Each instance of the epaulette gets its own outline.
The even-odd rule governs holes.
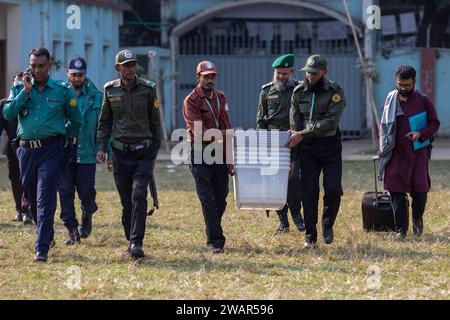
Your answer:
[[[330,86],[333,90],[335,92],[339,91],[341,89],[340,85],[336,83],[331,80],[329,80],[330,84]]]
[[[273,82],[268,82],[270,83],[264,84],[261,88],[262,90],[273,85]]]
[[[106,89],[106,88],[111,86],[114,85],[116,80],[111,80],[113,81],[106,82],[104,85],[104,89]]]
[[[145,85],[149,87],[154,88],[156,85],[156,83],[150,80],[145,79],[141,78],[139,78],[139,80],[140,84]]]
[[[303,88],[304,81],[299,81],[298,85],[295,87],[293,91],[294,93],[300,89]]]
[[[65,81],[59,80],[54,80],[54,83],[57,85],[66,89],[70,89],[70,87]]]

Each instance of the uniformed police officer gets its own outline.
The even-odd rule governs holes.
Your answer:
[[[338,125],[346,103],[343,90],[339,85],[326,78],[327,70],[327,61],[320,55],[312,55],[307,60],[304,69],[306,73],[305,80],[296,87],[292,96],[290,118],[292,133],[287,146],[294,149],[292,153],[292,159],[300,158],[301,177],[303,184],[303,192],[302,196],[306,229],[306,240],[303,248],[316,247],[317,235],[316,225],[318,220],[319,180],[321,171],[323,171],[324,205],[322,220],[322,233],[324,242],[330,245],[333,241],[333,226],[339,210],[340,202],[343,192],[341,184],[342,170],[342,145]]]
[[[122,222],[126,238],[130,243],[128,251],[133,259],[144,257],[144,252],[142,248],[145,232],[147,212],[147,188],[151,179],[152,167],[152,162],[156,157],[161,143],[160,120],[154,82],[136,77],[137,67],[137,55],[130,50],[122,50],[115,56],[115,67],[121,78],[105,83],[103,100],[98,129],[98,150],[97,159],[101,162],[105,162],[107,145],[112,136],[112,163],[115,182],[122,203]]]
[[[82,126],[80,132],[76,141],[68,141],[68,149],[69,156],[68,162],[64,168],[59,187],[61,210],[61,217],[68,231],[68,237],[64,244],[68,245],[72,245],[80,242],[80,238],[86,238],[90,235],[92,228],[92,214],[97,212],[95,183],[96,163],[97,146],[96,135],[103,93],[98,90],[90,79],[86,77],[87,67],[85,60],[81,57],[77,56],[70,60],[66,71],[68,79],[67,84],[74,92],[77,96],[77,101],[82,117]],[[74,203],[75,197],[75,188],[81,203],[81,208],[82,214],[80,231],[78,231],[78,222],[76,216]]]
[[[272,82],[262,85],[262,90],[260,94],[257,117],[257,129],[279,130],[284,131],[290,129],[289,116],[292,93],[296,85],[300,82],[291,78],[293,77],[294,54],[287,54],[281,56],[274,60],[272,67],[275,68]],[[296,226],[299,231],[304,231],[305,227],[303,219],[300,212],[301,208],[301,200],[298,196],[301,194],[300,175],[298,168],[298,163],[296,160],[295,165],[289,177],[287,203],[283,209],[277,211],[281,223],[276,231],[276,234],[284,233],[289,231],[289,224],[287,212],[289,207],[293,219]]]
[[[47,262],[48,251],[53,243],[54,230],[53,225],[56,206],[56,188],[60,171],[63,164],[65,137],[77,137],[81,124],[81,117],[76,98],[73,92],[64,82],[54,80],[48,76],[51,67],[49,51],[44,48],[32,49],[29,55],[29,71],[23,75],[23,82],[13,87],[3,111],[4,116],[9,122],[18,116],[19,122],[18,130],[19,146],[17,150],[21,175],[21,179],[25,195],[30,204],[33,217],[37,220],[36,262]]]
[[[225,161],[215,161],[209,164],[201,154],[199,158],[195,155],[197,151],[196,143],[200,152],[214,141],[203,139],[204,133],[209,129],[215,129],[220,131],[222,137],[216,142],[218,147],[226,145],[227,129],[231,129],[231,124],[228,115],[228,106],[224,92],[214,90],[217,71],[215,64],[209,61],[203,61],[198,64],[196,79],[198,83],[195,89],[183,100],[183,115],[187,126],[188,138],[192,143],[192,151],[190,169],[195,181],[197,194],[201,203],[206,229],[207,243],[213,254],[220,254],[224,252],[225,238],[221,224],[222,218],[227,205],[226,198],[229,191],[229,181],[228,174],[234,175],[234,168],[232,164],[227,165]]]

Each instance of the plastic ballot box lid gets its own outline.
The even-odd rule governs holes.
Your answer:
[[[283,208],[286,203],[288,180],[290,165],[290,150],[285,146],[289,138],[289,132],[274,130],[236,130],[234,134],[233,147],[233,159],[235,167],[235,175],[233,179],[235,203],[237,209],[258,210],[279,210]]]

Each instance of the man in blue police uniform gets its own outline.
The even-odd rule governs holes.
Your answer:
[[[327,78],[327,61],[320,55],[316,54],[309,57],[306,62],[305,67],[301,69],[306,71],[305,78],[294,90],[291,102],[290,120],[292,132],[287,146],[294,149],[291,155],[292,161],[299,159],[301,171],[301,178],[303,182],[302,199],[306,229],[306,239],[304,249],[315,248],[317,240],[317,232],[316,225],[318,220],[319,180],[321,172],[323,170],[323,185],[324,189],[322,223],[322,236],[325,244],[331,244],[334,238],[333,227],[339,210],[341,198],[343,191],[341,183],[342,177],[342,146],[340,133],[338,125],[346,104],[343,89],[336,83]]]
[[[273,62],[272,66],[275,70],[274,71],[273,81],[262,86],[259,100],[257,118],[257,129],[276,130],[286,131],[290,128],[289,117],[291,102],[291,97],[294,89],[299,83],[299,81],[292,79],[294,70],[294,54],[287,54],[279,57]],[[305,227],[303,219],[300,212],[301,208],[301,185],[298,161],[295,161],[289,176],[288,185],[287,203],[282,209],[277,211],[280,222],[275,234],[289,233],[288,207],[290,211],[294,222],[299,231],[305,231]]]
[[[37,48],[30,51],[29,56],[29,68],[23,77],[23,83],[13,86],[3,111],[5,119],[10,121],[18,117],[19,122],[17,135],[19,139],[17,154],[19,161],[21,180],[25,195],[30,204],[32,214],[37,222],[36,255],[34,259],[37,262],[47,262],[48,252],[54,241],[54,215],[56,208],[56,188],[59,174],[63,165],[65,137],[77,137],[81,124],[81,117],[76,98],[73,92],[64,82],[54,80],[48,76],[51,66],[49,51],[44,48]]]
[[[142,248],[146,225],[147,211],[147,190],[152,174],[152,164],[157,155],[161,143],[160,120],[155,88],[155,84],[150,81],[137,77],[137,56],[132,50],[123,50],[116,54],[115,67],[121,77],[104,85],[104,93],[98,129],[98,146],[97,161],[105,162],[107,147],[111,137],[113,174],[122,205],[122,220],[125,236],[129,243],[128,251],[132,258],[136,259],[144,257],[144,252]]]
[[[96,137],[96,133],[100,111],[103,95],[86,76],[87,68],[86,61],[81,57],[77,56],[70,60],[66,71],[69,80],[66,84],[72,89],[77,96],[77,103],[81,113],[82,119],[82,126],[77,138],[69,141],[67,151],[68,161],[64,167],[59,187],[61,210],[61,217],[68,231],[68,237],[64,244],[68,245],[72,245],[80,242],[80,238],[86,238],[90,235],[92,228],[92,215],[97,211],[95,183],[97,144]],[[81,209],[82,213],[80,231],[78,231],[78,222],[76,216],[74,203],[75,197],[75,188],[81,203]]]

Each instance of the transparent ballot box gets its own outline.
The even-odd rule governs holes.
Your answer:
[[[285,146],[289,138],[289,132],[274,130],[269,131],[265,130],[236,130],[234,134],[233,157],[235,168],[235,175],[233,179],[234,187],[234,193],[236,208],[240,209],[255,210],[280,210],[286,204],[288,180],[290,165],[290,150]]]

